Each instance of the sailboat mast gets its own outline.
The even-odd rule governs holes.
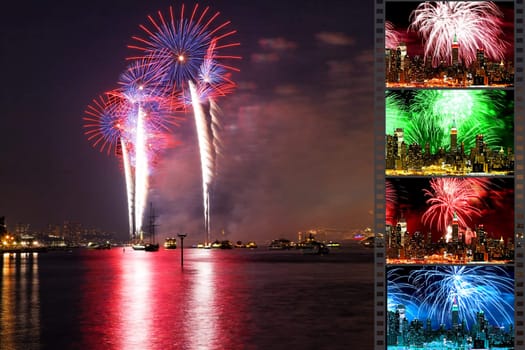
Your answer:
[[[150,204],[150,217],[149,224],[150,228],[149,228],[151,240],[152,243],[155,243],[155,216],[153,207],[151,201]]]

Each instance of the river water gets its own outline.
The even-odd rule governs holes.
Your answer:
[[[302,254],[298,251],[269,251],[263,248],[222,250],[184,249],[184,266],[181,268],[180,249],[149,252],[118,248],[107,250],[76,249],[72,251],[23,254],[3,254],[1,261],[2,277],[1,282],[0,349],[227,349],[373,349],[373,255],[372,250],[353,244],[322,256]]]

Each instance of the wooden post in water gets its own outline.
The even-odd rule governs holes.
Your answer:
[[[184,248],[183,244],[183,241],[186,236],[186,234],[184,233],[179,233],[178,236],[180,238],[181,242],[181,267],[183,267],[183,246]]]

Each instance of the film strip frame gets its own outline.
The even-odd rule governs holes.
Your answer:
[[[525,242],[524,238],[525,224],[525,182],[524,178],[525,174],[525,107],[524,48],[525,27],[524,22],[524,0],[514,0],[515,12],[515,111],[515,117],[514,121],[515,129],[515,173],[514,177],[515,195],[515,304],[515,349],[525,349],[525,322],[524,291],[525,275],[524,271],[525,253]]]
[[[374,160],[374,229],[375,237],[374,262],[374,350],[384,350],[386,346],[386,258],[384,234],[385,230],[385,150],[385,64],[385,0],[376,0],[374,9],[375,13],[374,42]]]
[[[374,226],[375,238],[374,261],[374,349],[382,350],[386,349],[386,259],[384,233],[385,229],[385,145],[384,140],[385,130],[385,67],[384,63],[385,47],[385,0],[375,0],[374,7],[374,142]],[[525,227],[525,81],[524,67],[525,49],[524,0],[514,0],[515,28],[515,81],[514,85],[515,111],[514,123],[515,127],[514,149],[515,159],[514,190],[515,196],[515,263],[515,349],[525,349],[525,241],[524,237]]]

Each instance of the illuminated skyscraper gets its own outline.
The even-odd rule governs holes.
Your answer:
[[[476,146],[477,154],[480,155],[484,154],[484,143],[483,136],[482,134],[478,134],[476,137]]]
[[[459,309],[456,298],[454,296],[454,299],[452,307],[452,326],[453,330],[457,331],[459,327],[460,324],[459,319]]]
[[[404,69],[405,67],[405,59],[407,55],[407,47],[406,43],[402,42],[400,42],[398,48],[398,49],[400,53],[400,57],[401,67],[399,68]]]
[[[457,37],[455,33],[453,40],[452,47],[452,64],[453,66],[457,66],[459,63],[459,44],[457,41]]]
[[[485,63],[484,54],[484,50],[485,49],[481,48],[477,50],[476,55],[476,60],[479,68],[480,68],[484,67]]]
[[[454,124],[450,131],[450,151],[454,156],[457,152],[457,129],[454,122]]]

